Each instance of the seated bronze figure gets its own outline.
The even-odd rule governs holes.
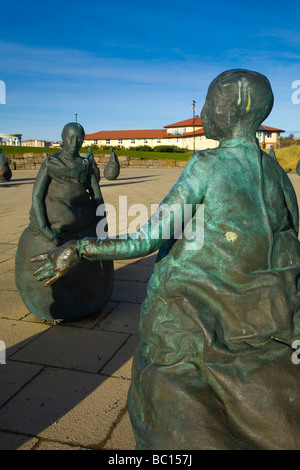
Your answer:
[[[295,192],[288,177],[276,160],[260,149],[256,136],[257,127],[268,117],[273,105],[273,94],[269,81],[264,75],[246,70],[230,70],[219,75],[210,85],[201,115],[206,137],[219,141],[219,147],[195,153],[172,189],[161,203],[181,208],[186,204],[193,205],[192,222],[196,216],[196,204],[204,205],[204,242],[197,250],[187,237],[175,238],[175,234],[186,221],[164,210],[161,217],[155,214],[134,237],[101,240],[89,237],[72,241],[47,253],[33,257],[32,261],[45,263],[35,271],[36,278],[49,286],[85,260],[129,259],[159,251],[140,316],[140,343],[135,353],[128,402],[129,411],[138,449],[300,449],[300,368],[292,360],[296,340],[300,340],[299,302],[300,248],[298,237],[298,208]],[[151,238],[151,225],[170,226],[172,239]]]
[[[96,227],[100,217],[96,217],[97,206],[104,203],[98,181],[99,176],[93,157],[81,158],[79,153],[84,137],[84,130],[80,124],[74,123],[68,123],[62,131],[63,147],[59,152],[46,158],[41,167],[36,179],[33,191],[29,225],[24,231],[20,238],[16,255],[15,270],[16,286],[25,304],[31,313],[42,319],[60,321],[71,320],[94,313],[100,309],[110,298],[113,286],[113,261],[86,262],[70,273],[58,284],[47,290],[37,283],[32,281],[32,274],[33,270],[29,258],[38,251],[44,251],[63,244],[70,240],[96,236]]]

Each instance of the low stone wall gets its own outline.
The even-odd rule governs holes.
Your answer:
[[[165,160],[147,160],[139,158],[135,158],[124,156],[118,156],[121,168],[130,168],[128,167],[137,168],[143,167],[150,168],[179,168],[183,168],[189,163],[185,161]],[[39,169],[41,165],[47,156],[47,154],[40,154],[29,153],[21,155],[8,155],[7,158],[9,164],[12,170]],[[104,169],[110,157],[110,154],[101,154],[99,155],[95,154],[94,156],[96,163],[100,169]],[[87,154],[82,154],[80,155],[84,156]]]

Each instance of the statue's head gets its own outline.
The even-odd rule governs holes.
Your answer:
[[[63,129],[61,136],[63,141],[63,147],[67,150],[71,152],[73,152],[78,151],[81,147],[84,140],[85,134],[85,132],[83,128],[80,124],[73,122],[66,124]]]
[[[209,87],[205,104],[202,110],[201,115],[204,131],[207,138],[218,140],[222,140],[237,137],[254,137],[259,126],[267,117],[271,111],[274,99],[272,90],[268,79],[263,75],[259,73],[246,70],[235,69],[224,72],[215,78]]]

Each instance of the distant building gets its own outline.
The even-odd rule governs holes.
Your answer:
[[[49,146],[56,148],[60,148],[62,146],[62,142],[51,142],[51,145]]]
[[[86,134],[83,146],[89,146],[94,145],[103,146],[107,145],[115,147],[119,146],[123,146],[124,148],[135,147],[146,145],[152,147],[163,145],[173,145],[182,148],[201,150],[209,148],[214,148],[218,146],[218,142],[205,137],[201,118],[197,116],[193,118],[167,125],[162,129],[130,130],[122,130],[102,131],[91,134]],[[257,132],[257,137],[262,148],[269,148],[272,144],[276,149],[278,146],[278,140],[281,132],[286,132],[280,129],[264,126],[260,126]]]
[[[41,140],[25,140],[27,141],[22,141],[22,146],[31,147],[50,147],[51,145],[51,143],[47,141]]]
[[[8,134],[4,133],[6,134],[0,134],[0,145],[1,145],[20,146],[22,141],[22,134]]]
[[[263,125],[260,125],[256,134],[260,145],[262,149],[269,149],[272,144],[274,148],[278,148],[279,142],[280,133],[285,132],[284,130],[271,127]]]

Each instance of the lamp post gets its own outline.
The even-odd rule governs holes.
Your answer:
[[[195,154],[195,118],[196,102],[194,99],[192,103],[192,108],[191,108],[193,111],[193,150]]]
[[[76,112],[75,114],[75,121],[77,124],[77,118],[78,114]]]

